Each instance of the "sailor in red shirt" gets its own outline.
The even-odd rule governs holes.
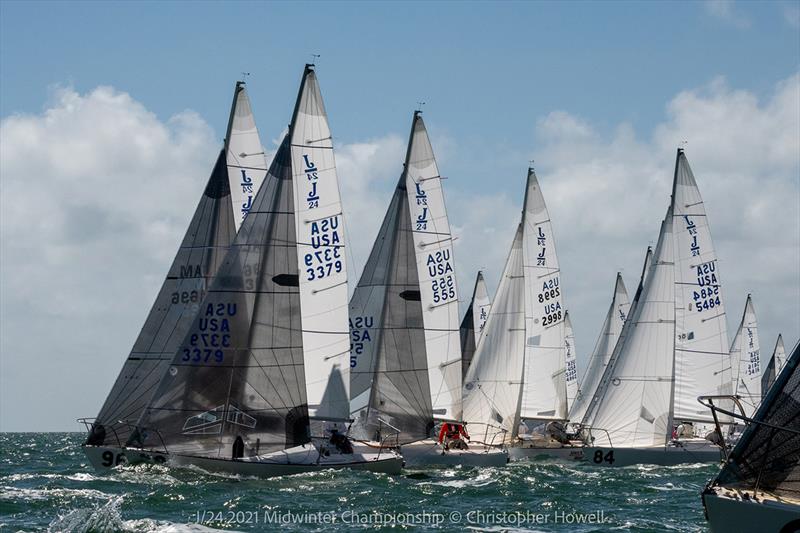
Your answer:
[[[463,436],[467,441],[471,439],[462,424],[448,423],[443,423],[439,433],[438,442],[444,445],[446,449],[467,449],[468,447],[466,443],[461,437]]]

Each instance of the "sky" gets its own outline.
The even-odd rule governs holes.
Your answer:
[[[234,84],[244,71],[263,144],[273,151],[289,120],[304,62],[315,60],[333,134],[352,259],[360,272],[401,169],[412,113],[420,101],[445,185],[447,206],[456,239],[455,254],[460,296],[468,299],[478,267],[494,291],[519,218],[527,166],[532,159],[551,215],[562,272],[563,297],[574,327],[580,368],[584,368],[610,302],[616,271],[621,271],[630,293],[635,290],[646,246],[654,242],[669,200],[676,147],[684,146],[704,199],[718,255],[731,340],[750,292],[759,318],[762,359],[768,358],[780,331],[789,350],[800,335],[800,6],[797,2],[407,2],[301,3],[227,2],[2,2],[0,11],[0,431],[61,431],[81,429],[74,419],[96,415],[138,333],[185,230],[223,138]]]

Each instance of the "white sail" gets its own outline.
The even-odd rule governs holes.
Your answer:
[[[521,419],[567,419],[566,377],[565,372],[565,335],[564,320],[565,310],[562,304],[562,288],[560,284],[560,273],[550,219],[541,190],[533,169],[529,169],[523,220],[523,263],[525,282],[525,360],[520,411]]]
[[[564,339],[565,369],[565,376],[567,403],[567,413],[576,399],[579,386],[577,374],[577,365],[575,345],[575,338],[571,322],[568,311],[566,311],[564,321],[564,329],[565,335]]]
[[[775,361],[775,366],[776,376],[780,374],[786,364],[787,358],[784,345],[783,339],[781,334],[779,334],[773,354]]]
[[[312,68],[307,68],[298,98],[290,135],[297,247],[307,399],[310,417],[349,419],[349,360],[348,293],[341,202],[330,130],[316,75]],[[329,383],[332,379],[343,383]]]
[[[263,181],[267,171],[267,163],[265,155],[256,126],[249,98],[243,82],[237,82],[226,138],[226,159],[232,199],[235,210],[235,227],[237,232],[246,215],[252,207],[254,199]]]
[[[472,309],[473,315],[474,333],[475,347],[479,346],[485,325],[487,319],[491,308],[491,301],[485,281],[482,273],[480,270],[477,275],[476,283],[474,291]]]
[[[666,443],[670,423],[674,338],[674,278],[672,212],[671,207],[662,223],[657,245],[646,274],[642,274],[642,280],[607,367],[582,424],[591,427],[595,445],[622,447],[645,446]]]
[[[612,301],[604,321],[601,331],[589,360],[587,367],[578,389],[575,401],[571,404],[569,417],[571,421],[579,423],[583,420],[590,401],[594,395],[613,351],[629,311],[630,305],[627,293],[621,274],[617,273]],[[648,249],[648,258],[651,253]]]
[[[406,184],[416,257],[425,331],[425,340],[428,363],[428,377],[434,418],[458,421],[461,417],[461,353],[459,329],[458,295],[454,265],[452,238],[443,195],[442,183],[425,126],[420,113],[416,111],[407,155]]]
[[[731,393],[731,379],[727,325],[718,263],[702,198],[683,150],[678,150],[672,195],[675,266],[675,319],[674,419],[678,422],[684,421],[714,423],[711,412],[697,402],[698,396]]]
[[[524,283],[522,249],[522,224],[518,228],[499,283],[481,342],[477,349],[464,381],[463,418],[472,428],[471,433],[476,439],[482,430],[487,433],[487,441],[499,444],[501,440],[509,443],[516,432],[521,381],[523,369],[525,336]],[[495,439],[498,428],[503,432],[502,438]]]
[[[730,349],[730,356],[733,379],[733,392],[740,397],[746,416],[752,417],[762,398],[761,383],[761,373],[760,350],[756,316],[750,295],[748,295],[742,319]]]

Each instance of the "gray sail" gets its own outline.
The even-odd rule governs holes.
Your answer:
[[[354,398],[367,391],[367,409],[360,412],[370,438],[383,427],[386,432],[392,432],[383,422],[401,430],[398,442],[405,443],[427,438],[433,426],[432,403],[428,383],[427,360],[423,321],[423,315],[405,177],[404,172],[399,181],[367,263],[350,303],[351,325],[355,319],[370,320],[372,336],[366,350],[357,357],[367,356],[351,369],[351,393]]]
[[[470,302],[460,326],[460,337],[462,356],[462,379],[466,376],[476,348],[473,311],[474,300],[474,296]]]
[[[254,455],[283,450],[309,441],[309,409],[304,360],[304,334],[301,309],[301,283],[299,279],[296,207],[294,188],[292,143],[295,122],[304,112],[301,103],[308,100],[308,90],[318,94],[313,70],[306,66],[289,132],[278,149],[265,179],[200,308],[200,312],[178,350],[153,399],[138,423],[138,431],[129,441],[129,445],[155,449],[164,444],[170,453],[223,458],[239,453]],[[329,375],[328,397],[340,397],[343,385],[334,372]]]
[[[121,371],[97,417],[86,444],[124,445],[164,373],[196,314],[204,294],[235,235],[235,225],[224,149],[220,154],[179,249],[141,331]]]
[[[139,433],[131,438],[130,445],[153,449],[165,445],[170,453],[229,458],[236,438],[241,438],[246,448],[264,453],[283,449],[308,441],[308,412],[304,385],[302,332],[299,313],[300,307],[289,136],[285,136],[252,207],[200,307],[200,311],[173,359],[152,400],[139,422]]]
[[[748,425],[713,484],[733,488],[765,491],[780,497],[800,498],[800,369],[800,343],[798,343],[772,387],[767,394],[754,416],[755,422]]]

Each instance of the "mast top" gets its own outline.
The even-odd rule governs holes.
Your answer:
[[[241,71],[241,79],[236,82],[236,84],[237,88],[246,84],[246,78],[251,74],[248,72]]]
[[[414,116],[415,118],[423,113],[422,107],[427,103],[423,101],[418,101],[417,103],[417,107],[414,112]]]

